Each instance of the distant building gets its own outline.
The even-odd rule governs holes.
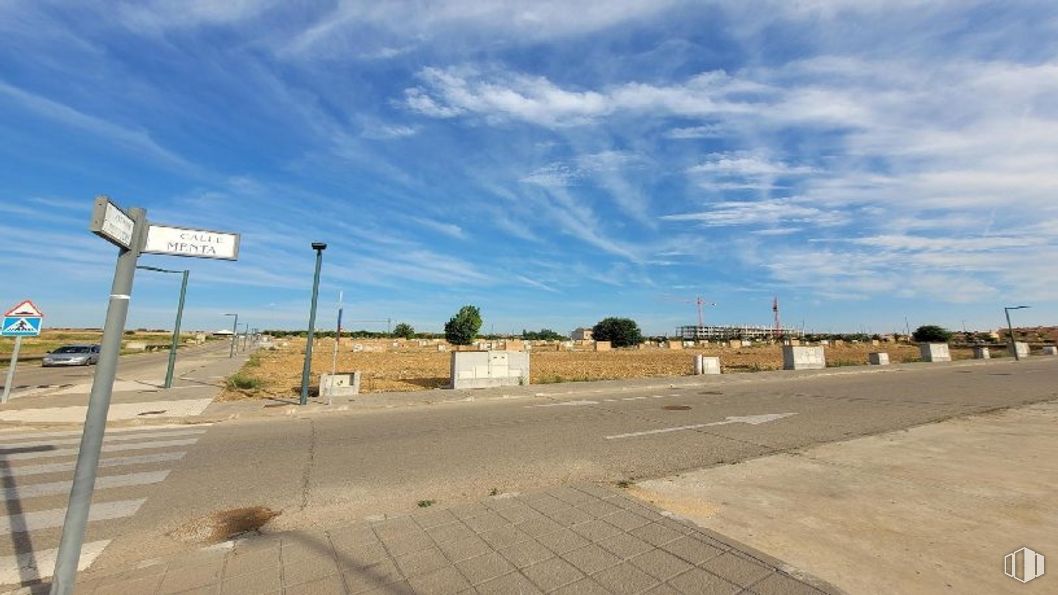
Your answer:
[[[592,328],[588,328],[580,327],[571,332],[570,336],[571,340],[578,341],[591,341],[593,332]]]
[[[213,332],[212,335],[215,336],[231,336],[234,334],[232,330],[228,329],[221,329]]]

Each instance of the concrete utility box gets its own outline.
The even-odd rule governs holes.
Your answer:
[[[989,347],[974,347],[974,359],[991,359],[990,351]]]
[[[751,347],[753,344],[751,340],[747,340],[743,339],[745,340],[741,340],[740,345],[742,347]]]
[[[612,347],[611,341],[596,341],[594,345],[594,350],[598,352],[606,351],[610,351]]]
[[[730,347],[737,348],[742,346],[742,341],[737,339],[733,339],[728,341],[729,348]]]
[[[720,357],[711,356],[698,355],[695,355],[694,362],[694,375],[706,375],[721,374]]]
[[[125,344],[124,349],[128,351],[147,351],[147,345],[145,342],[135,341],[130,341]]]
[[[919,346],[921,359],[925,362],[950,362],[951,358],[948,344],[944,343],[921,343]]]
[[[323,373],[320,377],[320,396],[324,398],[354,396],[359,394],[361,378],[361,373],[357,371],[355,372],[341,372],[333,374]]]
[[[1030,351],[1029,344],[1024,342],[1015,342],[1014,344],[1017,351],[1017,357],[1027,357],[1030,355]],[[1013,351],[1008,345],[1008,352],[1013,356]]]
[[[820,339],[819,344],[823,346],[828,346],[830,345],[830,341],[828,340],[821,340]]]
[[[890,363],[889,354],[886,352],[873,352],[869,354],[869,361],[870,365],[889,365]]]
[[[678,350],[683,349],[683,345],[682,341],[678,340],[668,340],[667,343],[667,348],[671,350]]]
[[[1058,355],[1058,347],[1054,346],[1044,346],[1042,350],[1042,355],[1053,356]]]
[[[783,350],[784,370],[822,369],[826,367],[824,351],[823,347],[801,346],[784,346]]]
[[[502,351],[475,351],[471,352],[453,352],[451,362],[451,389],[480,388],[529,384],[530,373],[529,354],[524,352]]]

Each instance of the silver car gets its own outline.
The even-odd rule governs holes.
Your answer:
[[[42,366],[46,367],[53,366],[84,366],[96,364],[99,358],[100,345],[97,344],[93,345],[68,345],[62,346],[44,356],[42,362]]]

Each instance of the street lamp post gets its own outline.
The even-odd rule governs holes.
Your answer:
[[[311,367],[311,363],[314,333],[314,328],[316,315],[320,275],[322,263],[322,253],[327,248],[327,243],[314,242],[310,245],[316,252],[316,258],[309,323],[307,337],[307,342],[302,377],[301,391],[299,403],[303,406],[307,404]]]
[[[166,373],[163,387],[167,389],[172,387],[176,358],[176,354],[179,344],[179,337],[183,311],[189,274],[189,270],[184,270],[180,271],[148,266],[136,266],[137,269],[173,274],[182,274],[182,279],[177,311]]]
[[[237,337],[238,317],[238,313],[227,313],[223,316],[233,316],[234,320],[232,334],[232,339],[230,347],[229,357],[233,359],[235,351]]]
[[[1019,356],[1012,326],[1010,315],[1010,311],[1030,308],[1030,306],[1020,305],[1021,306],[1008,307],[1004,307],[1006,318],[1008,325],[1008,331],[1012,352],[1016,361],[1020,361],[1020,356]]]

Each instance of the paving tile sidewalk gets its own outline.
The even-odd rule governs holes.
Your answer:
[[[227,547],[206,549],[168,560],[145,563],[138,568],[104,576],[83,573],[77,593],[522,593],[672,593],[819,594],[837,591],[809,578],[798,578],[785,571],[781,562],[690,524],[666,516],[615,488],[580,485],[508,497],[491,497],[475,503],[437,509],[429,508],[413,515],[354,524],[330,530],[295,531],[244,538]]]

